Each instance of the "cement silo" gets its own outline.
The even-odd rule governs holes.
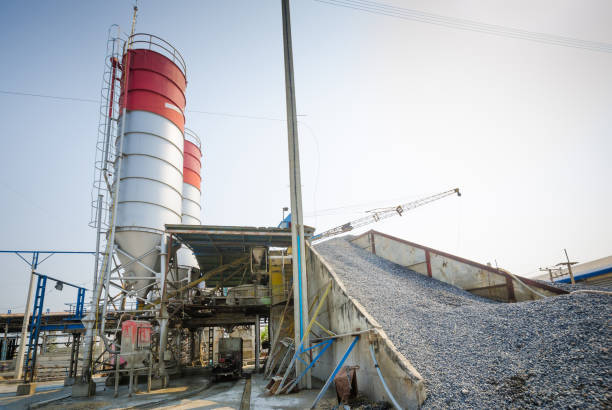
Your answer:
[[[165,224],[176,224],[181,222],[182,208],[184,124],[186,77],[186,67],[178,51],[162,39],[148,34],[135,34],[133,38],[133,47],[129,52],[129,62],[127,88],[121,90],[121,106],[128,110],[124,118],[119,118],[119,129],[124,129],[123,154],[118,199],[115,241],[118,247],[118,256],[125,269],[125,278],[134,278],[126,282],[140,297],[146,297],[154,280],[154,271],[159,272],[159,245]],[[123,58],[124,68],[127,58],[127,53]],[[138,258],[141,263],[133,262],[133,258]],[[121,143],[118,137],[117,146]]]
[[[191,130],[186,128],[185,132],[184,149],[182,198],[182,224],[197,225],[201,225],[201,142],[198,136]],[[196,258],[190,249],[183,245],[177,252],[178,265],[186,271],[181,275],[181,279],[188,276],[191,268],[198,268],[198,264]]]
[[[185,129],[184,151],[183,174],[183,183],[182,224],[190,224],[201,225],[201,159],[202,155],[201,150],[201,141],[193,131]]]

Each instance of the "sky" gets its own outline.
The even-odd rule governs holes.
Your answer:
[[[496,264],[514,273],[532,277],[540,268],[562,262],[566,247],[572,260],[584,262],[612,254],[612,160],[612,53],[552,45],[380,15],[309,0],[293,0],[291,12],[305,222],[321,231],[363,216],[372,208],[397,205],[459,186],[464,196],[446,198],[367,228],[383,232],[480,262]],[[187,1],[175,2],[140,0],[136,31],[158,35],[177,47],[187,63],[187,124],[203,141],[202,223],[224,225],[277,226],[289,201],[288,156],[280,0]],[[32,97],[0,93],[2,143],[0,151],[0,204],[2,228],[0,250],[95,250],[95,232],[88,227],[99,107],[95,102]],[[4,1],[0,3],[0,48],[5,53],[0,69],[0,90],[99,101],[108,26],[115,23],[129,33],[133,3],[126,1]],[[509,27],[612,44],[612,3],[606,0],[396,0],[385,4]],[[23,311],[30,268],[14,254],[1,254],[0,311]],[[38,271],[91,288],[93,256],[54,256],[41,265]],[[76,292],[65,287],[62,292],[50,288],[45,305],[55,311],[76,300]]]

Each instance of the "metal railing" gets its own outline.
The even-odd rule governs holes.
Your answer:
[[[185,128],[184,131],[184,139],[192,143],[197,146],[200,150],[201,152],[201,141],[199,137],[191,129]]]
[[[136,33],[130,37],[132,45],[132,49],[148,49],[160,53],[169,59],[179,67],[187,79],[187,75],[186,64],[181,54],[169,43],[165,40],[157,36],[146,33]]]

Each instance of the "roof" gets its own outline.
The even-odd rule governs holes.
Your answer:
[[[612,272],[612,255],[587,262],[580,263],[572,266],[572,270],[575,280],[581,280],[600,276]],[[554,272],[554,281],[561,283],[570,283],[569,272],[567,268],[562,268],[559,273]],[[549,273],[546,272],[533,277],[537,279],[549,281]]]
[[[290,247],[292,243],[291,230],[287,228],[236,226],[194,225],[182,225],[166,225],[166,231],[193,250],[201,270],[205,273],[215,268],[232,262],[249,254],[250,249],[257,246],[274,247]],[[224,287],[236,286],[242,282],[245,274],[236,274],[245,270],[245,264],[233,268],[212,276],[207,282],[207,286],[213,286],[222,281]],[[305,227],[305,237],[310,237],[315,229],[310,227]],[[246,275],[250,278],[250,269],[247,269]]]
[[[74,318],[74,312],[52,312],[46,313],[42,313],[42,326],[57,325],[59,330],[63,330],[64,327],[75,323],[80,324],[80,320],[68,320]],[[13,333],[20,332],[21,330],[24,317],[24,312],[20,313],[14,313],[0,314],[0,331],[4,332],[6,324],[8,324],[8,333]]]

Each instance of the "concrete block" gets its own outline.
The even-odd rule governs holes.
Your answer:
[[[36,389],[36,383],[27,383],[23,384],[18,384],[17,389],[16,396],[30,395],[35,393]]]
[[[165,388],[168,384],[168,380],[167,376],[165,377],[153,377],[151,381],[151,390],[157,390]]]
[[[72,389],[72,397],[90,397],[95,395],[96,387],[95,383],[92,380],[88,383],[83,383],[81,382],[73,384]]]

